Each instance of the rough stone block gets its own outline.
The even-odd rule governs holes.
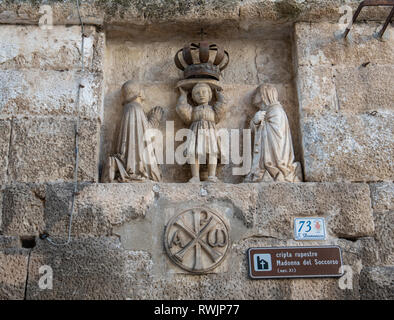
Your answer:
[[[2,185],[0,185],[0,235],[2,235],[3,234],[1,230],[2,230],[2,219],[3,203],[3,196],[4,186]]]
[[[75,157],[75,120],[67,118],[39,117],[27,118],[16,118],[13,122],[13,131],[9,159],[9,179],[18,182],[42,182],[65,181],[73,180]],[[79,180],[84,181],[98,181],[98,175],[99,124],[97,121],[82,120],[80,124],[79,155],[80,153],[79,172]]]
[[[26,280],[28,272],[28,267],[29,251],[22,249],[0,249],[0,300],[24,300],[25,294],[25,290]]]
[[[80,26],[73,26],[69,27],[56,25],[50,30],[44,30],[37,26],[0,25],[0,42],[2,49],[0,55],[0,69],[19,69],[64,70],[79,69],[81,65],[80,51],[81,43],[81,30]],[[85,29],[87,36],[84,41],[85,62],[88,69],[92,66],[97,56],[95,56],[95,49],[98,36],[93,26],[87,26]]]
[[[37,236],[44,231],[45,227],[44,217],[45,197],[45,185],[14,184],[5,188],[3,197],[1,233],[10,236]]]
[[[384,34],[390,37],[386,41],[380,41],[373,36],[377,29],[382,24],[373,22],[367,23],[357,23],[353,25],[347,40],[337,38],[337,33],[343,32],[345,28],[341,27],[340,23],[301,23],[295,24],[295,37],[298,65],[302,66],[335,65],[341,65],[351,67],[358,67],[365,63],[384,65],[394,65],[394,45],[392,40],[394,33],[387,32]],[[369,15],[370,13],[369,8],[367,10]]]
[[[253,238],[249,238],[237,242],[233,242],[231,250],[231,263],[229,263],[229,272],[217,275],[206,275],[201,278],[200,285],[201,296],[211,300],[230,300],[234,299],[241,300],[284,300],[289,298],[290,294],[290,280],[284,280],[270,279],[261,281],[251,280],[248,275],[249,266],[246,257],[247,250],[252,247],[260,247],[281,246],[286,244],[275,239]]]
[[[7,120],[0,119],[0,185],[6,183],[7,181],[8,156],[11,131],[11,121]]]
[[[375,213],[374,216],[376,231],[374,236],[375,240],[373,247],[378,257],[377,261],[382,265],[394,265],[394,254],[393,250],[394,246],[394,211],[387,211],[385,212]]]
[[[259,191],[257,211],[255,215],[255,235],[273,237],[277,237],[283,239],[291,239],[294,237],[293,232],[293,220],[297,217],[305,217],[322,216],[326,218],[328,236],[335,238],[357,238],[374,234],[374,225],[369,195],[369,189],[367,184],[320,183],[286,184],[279,183],[274,184],[261,185]]]
[[[38,70],[0,70],[0,114],[5,115],[20,116],[24,115],[51,116],[59,115],[74,116],[77,114],[76,104],[77,92],[80,76],[75,71],[67,71],[63,72],[51,70],[46,71]],[[87,73],[82,80],[85,87],[81,89],[79,113],[82,118],[95,119],[101,118],[102,114],[102,73]]]
[[[361,275],[360,283],[361,291],[361,299],[370,300],[394,300],[394,266],[389,267],[369,267],[363,268]]]
[[[131,291],[129,277],[134,275],[128,273],[127,268],[128,252],[121,248],[118,240],[111,238],[88,238],[75,240],[69,245],[61,247],[52,246],[47,242],[39,241],[31,254],[29,266],[29,277],[27,287],[26,299],[31,300],[76,300],[91,299],[108,300],[117,299],[124,300],[129,289]],[[53,272],[53,290],[41,290],[38,285],[39,278],[43,276],[39,272],[40,267],[45,265],[52,268]],[[60,243],[66,240],[61,238]]]
[[[154,193],[152,190],[153,184],[92,184],[92,185],[80,185],[80,193],[76,200],[76,205],[73,220],[72,235],[77,237],[94,235],[98,236],[111,235],[114,226],[122,225],[124,223],[144,218],[148,209],[154,203]],[[47,185],[46,192],[45,222],[46,230],[50,235],[57,236],[64,236],[68,233],[69,224],[70,204],[73,187],[71,184],[53,184]]]
[[[300,66],[297,71],[297,81],[298,97],[301,115],[305,112],[317,110],[325,110],[338,111],[338,100],[333,75],[334,77],[334,71],[331,66],[320,66],[316,67]]]
[[[394,92],[393,88],[394,78],[394,62],[393,65],[372,65],[352,67],[337,67],[335,72],[336,76],[334,81],[338,98],[338,107],[341,112],[352,113],[375,112],[382,110],[394,111]]]
[[[19,238],[20,237],[10,236],[6,236],[0,235],[0,250],[5,249],[21,248],[21,244]]]
[[[372,204],[373,209],[378,211],[389,210],[394,210],[394,186],[393,182],[382,182],[380,183],[370,184]]]
[[[394,150],[392,142],[394,138],[392,127],[394,116],[391,112],[381,111],[373,114],[349,115],[328,112],[304,114],[301,121],[301,127],[304,156],[304,171],[306,181],[349,181],[353,182],[372,181],[392,181],[394,177]]]

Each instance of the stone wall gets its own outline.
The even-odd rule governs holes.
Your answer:
[[[363,299],[394,299],[393,214],[393,84],[394,69],[393,30],[388,30],[384,42],[372,36],[388,13],[386,9],[371,9],[359,18],[370,21],[354,25],[348,41],[336,37],[339,1],[213,1],[205,6],[198,6],[196,1],[176,2],[168,7],[159,0],[152,0],[139,7],[140,2],[92,1],[82,6],[82,14],[87,24],[85,42],[86,74],[80,75],[80,28],[73,1],[53,1],[55,27],[45,32],[38,27],[39,6],[28,1],[0,1],[0,169],[0,299]],[[230,109],[221,126],[231,128],[245,128],[254,111],[249,100],[258,83],[269,81],[276,85],[290,121],[297,160],[303,164],[306,183],[243,184],[241,177],[231,177],[231,166],[223,168],[220,174],[224,184],[187,184],[188,167],[163,166],[164,183],[99,184],[100,168],[109,152],[121,114],[120,85],[130,79],[139,83],[147,96],[146,109],[159,105],[165,107],[165,120],[174,120],[176,129],[183,126],[174,111],[177,95],[173,88],[180,75],[172,62],[174,54],[184,43],[194,39],[204,22],[211,41],[224,44],[233,61],[223,75],[223,85]],[[163,238],[165,226],[172,215],[191,206],[207,206],[221,213],[229,223],[231,241],[230,252],[219,272],[196,276],[175,270],[164,249]],[[246,252],[249,247],[288,246],[337,244],[342,249],[343,261],[353,272],[352,289],[340,289],[338,279],[251,280],[248,276]],[[74,162],[75,101],[80,76],[84,79],[80,106],[81,128],[79,184],[70,245],[57,247],[38,237],[45,231],[59,243],[67,240]],[[294,241],[293,236],[293,218],[309,216],[326,218],[328,235],[325,241]],[[39,290],[40,268],[44,265],[52,266],[54,277],[52,290]],[[360,1],[349,1],[353,8]]]
[[[353,29],[348,40],[336,39],[337,25],[325,23],[314,25],[302,23],[296,24],[295,31],[297,58],[297,84],[300,107],[301,127],[303,144],[305,177],[307,181],[332,181],[365,182],[393,181],[394,166],[393,129],[394,92],[392,86],[394,78],[394,50],[393,33],[388,33],[386,41],[380,41],[373,36],[379,25],[373,23],[360,25]]]
[[[0,127],[3,133],[0,147],[3,165],[0,176],[2,184],[14,182],[25,182],[68,181],[73,180],[74,162],[74,128],[76,116],[76,100],[81,68],[79,51],[81,39],[80,27],[54,26],[52,30],[43,31],[37,26],[16,26],[0,25],[1,43],[0,68]],[[85,42],[85,59],[87,67],[83,79],[86,84],[82,91],[79,110],[81,122],[81,140],[80,147],[81,161],[80,180],[85,181],[98,181],[98,173],[99,135],[103,113],[103,71],[99,64],[103,58],[104,34],[96,32],[95,27],[88,27]]]

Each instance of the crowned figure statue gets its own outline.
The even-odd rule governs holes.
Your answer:
[[[223,118],[226,112],[226,106],[221,87],[218,83],[220,78],[221,71],[225,69],[229,62],[229,56],[227,52],[215,44],[210,44],[204,41],[198,44],[187,45],[178,51],[175,57],[175,63],[177,67],[183,71],[185,79],[178,82],[177,87],[180,94],[176,108],[177,113],[186,125],[190,126],[190,130],[185,145],[184,154],[191,167],[192,177],[189,182],[194,183],[200,182],[200,164],[207,164],[208,170],[208,182],[218,182],[216,175],[218,160],[223,158],[221,151],[221,142],[217,131],[216,126]],[[188,97],[189,93],[191,98],[189,104]],[[180,53],[182,57],[183,62],[181,62]]]

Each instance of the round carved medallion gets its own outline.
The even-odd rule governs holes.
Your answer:
[[[166,228],[164,241],[167,253],[172,261],[181,268],[189,272],[198,274],[205,273],[213,270],[223,262],[227,253],[229,246],[229,235],[227,226],[223,219],[217,214],[211,210],[204,208],[194,208],[182,212],[174,216],[168,223]]]

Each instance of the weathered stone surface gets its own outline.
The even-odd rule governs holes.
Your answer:
[[[29,251],[22,249],[0,249],[0,300],[24,300],[25,294],[25,289],[28,267]]]
[[[359,299],[359,273],[363,262],[363,241],[338,240],[337,237],[358,238],[374,234],[368,184],[317,183],[297,184],[280,183],[272,184],[165,184],[143,183],[139,184],[82,184],[76,203],[71,244],[65,247],[55,247],[39,239],[32,252],[29,271],[28,299],[161,299],[165,297],[169,299],[328,299],[339,297],[346,299]],[[305,245],[292,239],[293,219],[302,216],[324,216],[327,220],[328,241],[310,241],[307,245],[339,245],[343,251],[344,264],[350,265],[354,273],[354,290],[340,290],[337,279],[313,280],[279,280],[257,281],[250,280],[247,273],[246,249],[253,247]],[[224,273],[195,276],[174,273],[171,263],[165,253],[162,237],[167,219],[180,211],[195,206],[207,206],[222,214],[230,223],[231,248]],[[45,228],[54,240],[61,243],[66,240],[72,184],[22,185],[17,184],[6,188],[3,214],[4,226],[12,226],[6,222],[10,220],[22,233],[33,228],[25,221],[30,220],[39,222],[34,230]],[[54,271],[54,289],[43,291],[38,288],[39,268],[43,265],[50,265]],[[306,289],[310,283],[315,289],[311,291]],[[116,240],[111,235],[118,235],[120,239]],[[45,209],[39,206],[40,202],[45,205]]]
[[[394,154],[392,125],[394,118],[393,112],[379,111],[373,114],[348,115],[328,112],[320,113],[304,114],[301,121],[301,126],[304,154],[304,171],[306,181],[350,181],[354,182],[367,181],[392,181],[394,177]]]
[[[291,280],[291,295],[290,299],[299,300],[356,300],[360,299],[360,273],[363,266],[362,255],[362,247],[359,241],[355,242],[340,239],[331,244],[337,245],[341,248],[344,271],[343,269],[344,275],[339,278],[300,279]]]
[[[54,70],[43,71],[39,70],[0,70],[0,114],[18,116],[24,115],[51,116],[59,115],[74,116],[78,113],[76,104],[78,84],[80,76],[76,73],[72,71],[67,71],[63,72]],[[83,82],[85,87],[81,89],[79,113],[82,118],[95,119],[101,118],[102,114],[102,74],[87,73],[83,78]]]
[[[105,1],[97,0],[81,5],[81,12],[86,24],[118,23],[119,24],[136,23],[140,25],[156,22],[180,22],[184,21],[197,22],[202,20],[207,24],[212,24],[219,20],[229,20],[234,24],[240,21],[249,20],[255,23],[259,21],[270,22],[319,21],[323,20],[337,22],[341,15],[338,9],[344,3],[339,0],[328,1],[322,0],[303,1],[293,0],[276,1],[264,0],[249,1],[235,0],[228,1],[220,0],[202,3],[197,0],[168,2],[164,0],[134,1]],[[40,17],[39,10],[39,4],[48,4],[44,1],[26,1],[22,4],[3,1],[0,4],[0,23],[6,23],[37,24]],[[61,1],[51,1],[55,24],[79,24],[78,15],[75,7],[75,3],[69,0]],[[359,20],[385,20],[388,11],[381,8],[372,8],[362,12]],[[360,4],[360,0],[352,0],[345,3],[355,9]]]
[[[392,90],[392,85],[394,81],[394,63],[391,65],[372,65],[352,67],[338,67],[334,70],[336,75],[334,80],[338,101],[338,109],[343,113],[356,113],[386,111],[394,112],[394,90]]]
[[[371,194],[372,205],[373,209],[378,211],[387,210],[394,210],[394,186],[393,182],[388,182],[386,183],[382,182],[380,183],[376,183],[370,184]]]
[[[27,69],[56,70],[61,71],[65,70],[80,69],[81,65],[80,49],[81,45],[81,28],[78,26],[67,27],[63,26],[52,26],[51,30],[43,30],[37,26],[28,26],[0,25],[0,41],[2,49],[0,55],[0,69]],[[94,27],[87,26],[85,30],[87,36],[84,41],[85,62],[88,69],[94,64],[96,42],[97,35]]]
[[[338,39],[334,34],[338,25],[323,23],[314,24],[298,23],[295,28],[295,32],[298,98],[300,105],[300,119],[306,181],[393,181],[393,142],[392,130],[394,99],[391,87],[394,61],[393,41],[378,41],[372,35],[376,24],[354,25],[349,40]]]
[[[361,275],[360,283],[361,289],[361,299],[374,300],[390,300],[394,299],[394,266],[388,267],[371,267],[363,268]]]
[[[2,185],[0,185],[0,235],[2,235],[3,234],[1,230],[2,230],[2,219],[3,203],[3,196],[4,186]]]
[[[184,46],[184,39],[175,40],[170,36],[163,33],[162,37],[166,40],[148,42],[139,40],[129,41],[121,39],[109,39],[107,44],[108,50],[106,58],[108,62],[106,66],[110,88],[115,87],[118,91],[125,80],[132,79],[136,82],[144,84],[155,83],[170,83],[173,87],[176,82],[183,78],[183,72],[176,68],[173,60],[176,50]],[[211,43],[217,43],[229,52],[231,61],[228,66],[223,72],[221,83],[226,84],[244,84],[257,85],[264,81],[277,84],[287,83],[291,82],[293,75],[291,49],[291,43],[289,38],[273,40],[261,40],[257,34],[256,39],[250,37],[245,39],[213,39]]]
[[[80,193],[76,200],[76,205],[73,219],[72,236],[99,235],[108,236],[112,234],[113,227],[134,220],[143,219],[147,211],[154,201],[154,193],[152,190],[153,184],[102,184],[80,185]],[[72,184],[51,184],[46,187],[45,229],[50,235],[59,236],[64,236],[68,233],[71,197],[73,188]]]
[[[210,300],[222,299],[227,300],[237,299],[242,300],[279,300],[288,299],[290,295],[290,280],[265,280],[261,281],[251,280],[248,275],[248,262],[246,258],[246,253],[248,248],[255,247],[280,246],[286,244],[274,239],[255,239],[247,239],[240,241],[233,242],[231,250],[231,263],[229,263],[229,272],[217,275],[206,275],[200,278],[200,286],[201,296]]]
[[[289,184],[285,183],[267,184],[242,184],[238,185],[224,184],[186,184],[188,185],[143,183],[141,184],[82,184],[76,202],[72,235],[77,236],[101,236],[110,235],[121,227],[121,233],[127,231],[127,227],[141,224],[141,229],[136,228],[134,239],[144,239],[133,243],[130,249],[137,250],[144,250],[153,246],[152,235],[160,233],[167,219],[179,211],[195,206],[209,206],[226,215],[233,227],[232,236],[238,239],[252,237],[271,237],[284,240],[293,238],[293,221],[295,217],[312,216],[322,216],[326,218],[329,238],[358,238],[374,235],[374,224],[369,195],[369,187],[364,184],[335,184],[327,183]],[[59,183],[44,185],[18,184],[5,189],[3,216],[3,229],[9,235],[36,235],[40,231],[46,231],[53,235],[62,236],[67,234],[69,218],[69,209],[72,191],[72,184]]]
[[[9,147],[11,132],[11,121],[7,120],[0,119],[0,185],[6,183],[7,181],[8,156],[9,151]]]
[[[3,193],[3,203],[2,218],[1,233],[10,236],[38,236],[44,229],[45,186],[42,185],[17,184],[6,187]]]
[[[334,111],[338,111],[338,100],[333,76],[335,75],[331,66],[320,66],[314,67],[304,66],[300,66],[297,71],[297,82],[298,96],[301,116],[305,112],[318,110],[321,111],[327,110]]]
[[[293,238],[293,220],[295,217],[312,216],[322,216],[326,218],[328,235],[332,237],[357,238],[372,235],[374,231],[373,219],[368,189],[367,184],[334,184],[330,183],[286,184],[279,183],[275,184],[260,185],[257,211],[255,215],[256,227],[260,236],[278,237],[284,239],[289,239]]]
[[[375,243],[373,247],[378,256],[377,262],[382,265],[394,265],[394,254],[393,250],[394,246],[394,211],[385,211],[387,212],[375,213],[374,218],[376,228],[375,237]]]
[[[339,39],[336,35],[339,30],[343,32],[345,28],[337,23],[325,23],[313,24],[300,22],[295,25],[295,37],[297,57],[299,66],[332,66],[341,65],[349,67],[359,67],[366,62],[372,65],[394,65],[394,45],[392,40],[394,35],[390,30],[386,31],[385,36],[390,37],[385,41],[380,41],[373,36],[377,28],[382,23],[376,23],[372,22],[365,24],[354,24],[347,39]],[[370,14],[369,8],[365,10]]]
[[[0,235],[0,250],[5,249],[20,248],[21,244],[19,238],[14,236],[6,236]]]
[[[9,180],[20,182],[38,182],[69,181],[73,179],[75,157],[74,155],[75,145],[74,120],[67,118],[37,117],[26,118],[16,118],[13,122],[13,131],[9,159]],[[99,125],[96,121],[82,120],[80,123],[80,129],[79,152],[80,156],[79,169],[79,179],[82,181],[97,181],[98,177],[98,153]]]
[[[29,266],[29,277],[27,287],[26,299],[31,300],[51,299],[64,300],[97,299],[107,300],[110,299],[125,299],[127,291],[131,289],[129,285],[130,282],[128,277],[132,275],[125,271],[128,259],[128,252],[120,248],[120,244],[115,238],[102,238],[88,239],[75,240],[67,246],[59,247],[52,246],[47,242],[39,241],[37,246],[32,250]],[[37,284],[42,274],[38,273],[41,266],[50,266],[53,271],[53,290],[41,290]],[[65,238],[58,241],[64,242]]]
[[[343,251],[344,263],[351,266],[354,271],[353,284],[353,290],[341,290],[338,283],[339,279],[299,280],[272,280],[256,281],[249,278],[247,273],[248,267],[245,257],[247,248],[254,247],[297,245],[292,242],[261,238],[247,239],[233,244],[231,250],[231,262],[228,272],[220,274],[214,274],[198,276],[174,274],[166,273],[166,261],[161,248],[159,254],[142,251],[132,251],[122,248],[117,240],[108,238],[82,238],[74,241],[66,247],[53,247],[45,242],[39,242],[38,246],[32,251],[29,269],[29,278],[27,290],[27,299],[146,299],[169,299],[173,300],[186,299],[222,299],[226,300],[241,299],[253,299],[257,300],[274,299],[330,299],[334,298],[353,299],[359,299],[359,274],[361,269],[358,249],[351,244],[345,243],[332,243],[341,245]],[[38,285],[39,276],[38,271],[42,265],[50,266],[53,270],[53,290],[39,290]],[[308,284],[314,285],[312,291]]]

